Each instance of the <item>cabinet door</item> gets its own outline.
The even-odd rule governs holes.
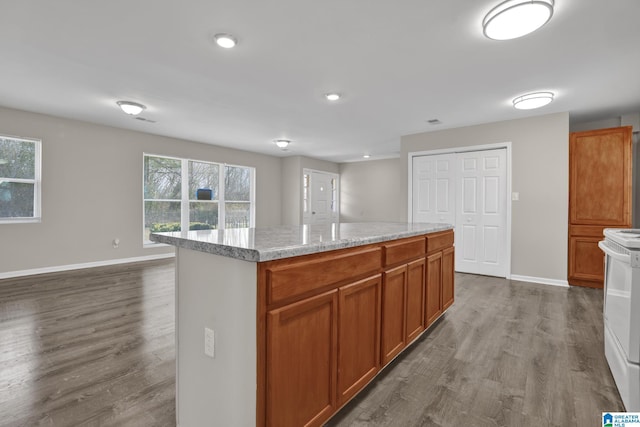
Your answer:
[[[394,358],[405,346],[405,311],[406,295],[407,267],[404,265],[384,273],[382,300],[382,329],[381,333],[382,363],[384,365]]]
[[[570,224],[599,225],[610,227],[631,227],[632,179],[632,128],[628,126],[616,128],[571,133],[569,150],[570,156],[570,206]]]
[[[442,252],[437,252],[427,257],[427,281],[426,286],[427,290],[426,299],[426,316],[427,326],[439,317],[442,312]]]
[[[604,281],[604,254],[598,246],[598,242],[604,238],[600,236],[595,237],[587,236],[570,236],[569,243],[569,280],[570,284],[591,287],[602,288]]]
[[[339,288],[338,369],[338,407],[346,402],[369,382],[376,374],[380,367],[380,316],[382,276],[379,275]]]
[[[442,310],[444,311],[453,304],[454,300],[454,247],[443,250],[442,265]]]
[[[412,262],[407,265],[407,291],[406,314],[406,334],[407,332],[406,342],[409,343],[415,339],[425,328],[424,302],[425,288],[425,277],[426,263],[424,258]]]
[[[337,315],[338,291],[335,290],[267,312],[267,318],[266,397],[267,427],[293,427],[321,425],[336,409],[337,349]]]

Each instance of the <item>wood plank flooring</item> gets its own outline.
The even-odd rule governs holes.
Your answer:
[[[601,411],[623,411],[623,406],[604,356],[603,344],[602,291],[584,288],[561,288],[472,275],[456,274],[456,301],[442,319],[423,337],[328,423],[327,427],[362,426],[573,426],[579,427],[601,426]]]
[[[582,288],[565,289],[478,276],[457,274],[455,303],[444,317],[329,422],[326,427],[361,426],[580,426],[601,426],[600,412],[624,410],[603,354],[602,291]],[[170,260],[0,280],[0,426],[175,426],[174,331],[174,262]]]
[[[175,426],[175,405],[174,266],[171,260],[140,264],[130,264],[0,281],[0,426]]]

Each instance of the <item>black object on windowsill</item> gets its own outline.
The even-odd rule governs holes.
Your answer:
[[[213,193],[212,189],[202,188],[196,190],[196,196],[197,200],[212,200]]]

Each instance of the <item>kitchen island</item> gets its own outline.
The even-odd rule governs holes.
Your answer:
[[[371,380],[408,345],[417,338],[454,302],[453,257],[453,228],[447,224],[373,223],[343,223],[247,229],[207,230],[151,234],[151,240],[176,246],[176,413],[178,426],[321,426]]]

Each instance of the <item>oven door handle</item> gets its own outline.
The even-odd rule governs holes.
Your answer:
[[[629,255],[616,252],[610,248],[606,245],[605,245],[604,241],[601,241],[597,243],[599,247],[606,255],[610,256],[615,259],[623,262],[629,264],[631,263],[631,258]]]

